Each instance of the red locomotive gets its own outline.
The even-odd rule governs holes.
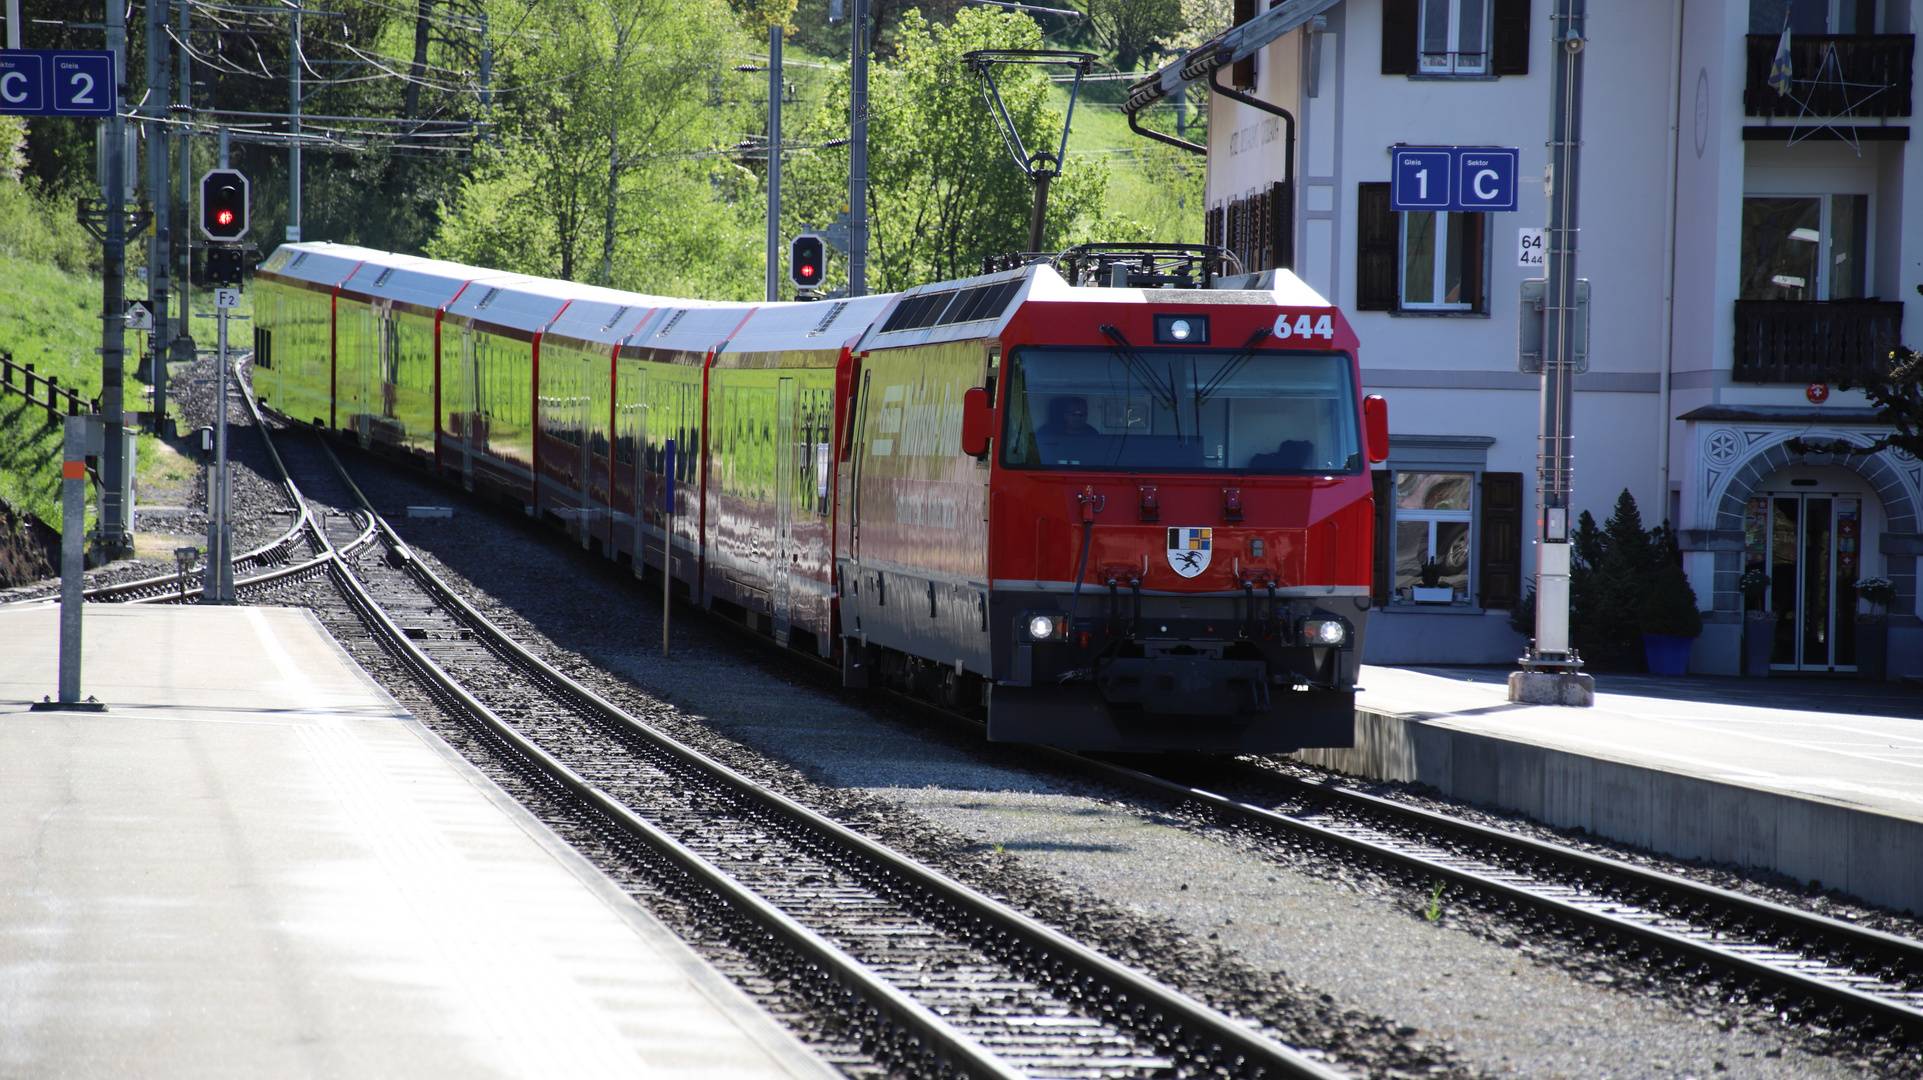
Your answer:
[[[986,706],[988,738],[1086,749],[1255,751],[1352,744],[1354,682],[1368,615],[1374,521],[1368,463],[1387,456],[1385,403],[1360,395],[1354,336],[1340,312],[1285,271],[1226,281],[1213,275],[1218,253],[1091,249],[891,295],[809,303],[735,304],[650,297],[322,243],[280,247],[257,273],[255,388],[280,413],[397,452],[558,523],[582,543],[642,570],[665,563],[678,591],[792,646],[839,662],[848,686],[894,685],[963,710]]]

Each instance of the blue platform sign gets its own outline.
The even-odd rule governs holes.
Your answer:
[[[1510,211],[1516,210],[1519,163],[1519,152],[1512,148],[1460,147],[1399,147],[1394,149],[1391,198],[1394,211],[1455,211],[1459,212]]]
[[[35,115],[112,116],[116,101],[114,54],[110,51],[0,50],[0,115]]]

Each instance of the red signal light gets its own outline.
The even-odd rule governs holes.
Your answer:
[[[801,276],[810,278],[814,276],[815,272],[815,268],[810,265],[804,265],[799,268],[799,272]]]
[[[217,224],[223,226],[231,225],[235,219],[235,215],[232,210],[223,208],[216,212],[215,219]]]

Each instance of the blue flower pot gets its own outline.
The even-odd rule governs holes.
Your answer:
[[[1651,674],[1678,676],[1686,674],[1691,646],[1694,639],[1690,637],[1644,634],[1643,638],[1645,654],[1649,670]]]

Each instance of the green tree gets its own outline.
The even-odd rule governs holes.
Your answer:
[[[1097,37],[1112,56],[1114,66],[1121,71],[1134,71],[1144,58],[1168,49],[1187,27],[1182,0],[1086,0],[1081,6],[1089,18]]]
[[[550,28],[515,58],[500,120],[500,146],[487,149],[444,212],[444,224],[428,249],[434,256],[504,269],[658,293],[684,292],[737,296],[761,267],[760,247],[743,220],[759,182],[716,149],[734,112],[716,91],[726,75],[723,59],[746,46],[734,32],[735,15],[722,0],[552,0],[543,6]]]
[[[901,19],[895,58],[872,69],[869,136],[870,288],[881,292],[977,273],[983,256],[1024,249],[1033,188],[1009,155],[962,55],[981,48],[1041,48],[1042,34],[1028,18],[1005,12],[963,9],[950,27],[931,24],[912,11]],[[784,220],[790,233],[829,222],[846,210],[848,156],[844,148],[821,145],[848,134],[846,70],[831,81],[822,107],[803,129],[798,141],[818,148],[790,158]],[[1103,229],[1106,171],[1100,164],[1076,160],[1052,183],[1044,246],[1060,248]],[[1049,84],[1039,68],[1010,66],[996,72],[1002,98],[1027,147],[1053,149],[1061,137],[1063,115],[1049,106]],[[845,276],[840,261],[831,264],[831,283]]]
[[[1679,560],[1672,531],[1665,525],[1645,531],[1634,497],[1625,489],[1600,529],[1587,511],[1580,516],[1578,528],[1572,539],[1571,606],[1572,639],[1580,652],[1599,663],[1613,664],[1626,654],[1639,655],[1640,619],[1661,570]]]

